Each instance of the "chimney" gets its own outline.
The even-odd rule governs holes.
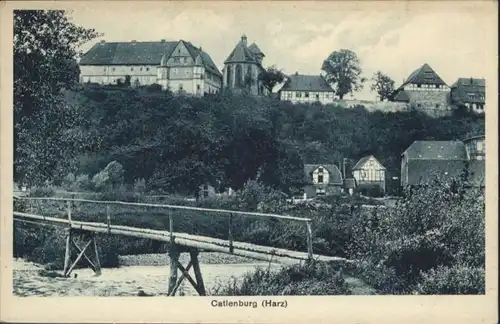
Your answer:
[[[136,43],[136,40],[132,40],[131,43]]]
[[[241,38],[241,43],[242,41],[243,45],[247,46],[247,38],[245,34],[243,34]]]
[[[161,39],[161,41],[163,44],[166,40],[165,39]]]
[[[103,44],[105,43],[105,40],[101,40],[100,43]]]
[[[202,47],[200,45],[199,50],[201,53],[202,51]]]
[[[300,74],[297,72],[295,72],[295,75],[298,76]]]

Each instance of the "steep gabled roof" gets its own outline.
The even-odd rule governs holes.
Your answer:
[[[318,75],[304,75],[296,74],[288,76],[286,81],[280,91],[286,90],[287,91],[300,91],[323,92],[333,92],[333,90],[327,82],[322,76]]]
[[[362,169],[362,168],[366,162],[372,158],[385,170],[386,168],[372,155],[368,156],[366,156],[361,158],[354,166],[352,169],[353,170],[357,170]]]
[[[485,103],[485,79],[475,78],[460,78],[451,86],[452,90],[452,100],[457,101],[462,101],[468,103]]]
[[[243,40],[240,40],[228,57],[224,62],[224,64],[231,63],[251,63],[258,64],[257,60],[255,59],[254,54],[244,43]]]
[[[100,42],[96,44],[88,51],[84,54],[79,63],[81,65],[160,65],[163,55],[169,57],[179,42],[183,42],[194,60],[200,53],[206,69],[222,77],[221,73],[213,62],[208,53],[204,52],[189,42],[182,41],[139,42]]]
[[[460,141],[416,141],[411,144],[403,154],[407,154],[408,159],[435,160],[466,160],[467,156],[466,149],[464,143]]]
[[[317,168],[322,167],[328,171],[329,175],[329,184],[343,184],[342,176],[340,171],[336,165],[332,164],[304,164],[304,172],[306,177],[309,182],[312,180],[312,174]]]
[[[255,54],[259,54],[263,56],[265,56],[263,52],[260,49],[255,43],[252,43],[248,48],[251,52]]]
[[[412,73],[410,75],[407,79],[402,85],[401,87],[408,84],[418,84],[447,85],[432,68],[426,63]]]

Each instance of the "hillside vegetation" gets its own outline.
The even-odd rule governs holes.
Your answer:
[[[227,93],[199,98],[173,95],[154,86],[133,89],[115,86],[86,86],[78,91],[65,92],[65,102],[80,121],[65,131],[59,143],[70,147],[62,149],[69,152],[63,169],[48,180],[59,183],[70,173],[91,178],[112,161],[117,161],[124,167],[124,182],[131,185],[142,179],[147,190],[194,195],[201,184],[208,183],[219,189],[230,187],[237,190],[249,179],[258,179],[264,184],[289,194],[300,188],[304,184],[303,163],[339,163],[344,158],[348,158],[347,169],[363,156],[373,154],[387,167],[387,177],[399,176],[401,154],[414,140],[445,140],[462,139],[468,135],[484,132],[484,117],[464,114],[434,119],[417,112],[368,112],[362,107],[347,109],[333,105],[319,105],[293,104],[266,98]]]

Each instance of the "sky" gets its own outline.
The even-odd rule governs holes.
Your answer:
[[[391,77],[397,86],[415,70],[427,62],[449,86],[459,77],[486,77],[491,74],[492,62],[496,65],[496,7],[493,2],[472,1],[466,2],[443,2],[433,4],[429,2],[356,2],[352,3],[336,1],[268,2],[263,1],[247,2],[204,2],[184,1],[140,3],[130,1],[117,3],[102,3],[98,2],[72,7],[71,15],[74,23],[88,28],[92,28],[105,35],[81,47],[84,52],[98,41],[157,41],[164,39],[171,41],[183,39],[203,48],[220,68],[243,34],[247,35],[249,44],[254,41],[266,55],[263,62],[264,66],[275,65],[286,73],[319,74],[323,60],[333,51],[347,49],[354,51],[360,59],[364,77],[371,79],[373,73],[380,70]],[[364,100],[375,100],[376,94],[370,90],[370,82],[366,82],[363,90],[354,94],[354,98]]]

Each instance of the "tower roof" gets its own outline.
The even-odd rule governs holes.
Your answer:
[[[447,85],[432,68],[426,63],[409,75],[408,79],[407,79],[402,86],[409,84],[420,84]]]
[[[251,51],[255,54],[265,56],[263,52],[260,49],[255,43],[253,43],[248,47],[250,51]]]
[[[247,38],[244,34],[241,39],[235,47],[228,57],[224,62],[224,64],[231,63],[250,63],[259,64],[255,56],[257,54],[249,48],[254,44],[249,47],[246,46]],[[260,52],[260,50],[255,44],[255,46]]]

